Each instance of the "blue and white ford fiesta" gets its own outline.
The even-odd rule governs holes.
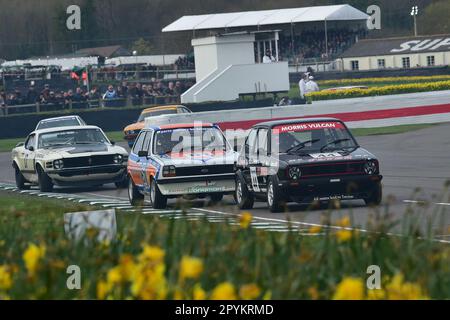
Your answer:
[[[129,180],[128,195],[132,205],[142,205],[145,195],[149,195],[151,205],[155,208],[161,209],[166,207],[168,198],[178,197],[184,195],[193,196],[202,198],[208,196],[215,202],[221,200],[224,194],[233,193],[235,189],[234,172],[234,165],[237,158],[237,154],[228,143],[223,133],[217,125],[206,123],[199,125],[194,123],[186,124],[169,124],[158,126],[154,126],[143,129],[137,137],[130,154],[128,162],[128,172]]]

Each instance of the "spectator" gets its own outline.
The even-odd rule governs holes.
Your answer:
[[[48,84],[46,84],[45,83],[44,88],[41,92],[41,100],[43,100],[44,104],[49,98],[50,92],[50,88]]]
[[[263,58],[263,63],[270,63],[275,62],[275,58],[272,55],[270,50],[266,50],[266,52]]]
[[[307,74],[302,74],[299,82],[300,98],[303,104],[305,101],[305,96],[304,96],[306,92],[306,88]]]
[[[164,94],[168,96],[172,96],[175,95],[174,87],[174,83],[173,82],[169,82],[168,85],[168,87],[164,90]]]
[[[174,94],[178,96],[180,96],[184,93],[184,89],[180,81],[176,81],[174,89]]]
[[[92,100],[99,100],[101,97],[100,92],[99,94],[98,88],[97,86],[93,86],[89,94],[89,99]]]
[[[109,85],[107,90],[103,96],[103,99],[106,100],[116,99],[118,97],[116,91],[115,91],[113,86],[111,85]]]
[[[36,91],[35,87],[32,85],[31,85],[28,90],[27,94],[26,95],[26,103],[29,104],[33,104],[37,102],[39,97],[37,92]]]
[[[315,81],[313,76],[309,76],[309,80],[306,84],[306,93],[315,92],[319,91],[319,87]]]
[[[278,106],[281,106],[292,105],[292,100],[290,100],[288,96],[284,96],[280,101],[278,104]]]

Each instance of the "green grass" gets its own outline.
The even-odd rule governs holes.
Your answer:
[[[247,229],[225,223],[211,223],[204,219],[193,221],[182,219],[170,219],[156,215],[128,214],[117,213],[117,236],[111,243],[99,243],[94,240],[96,235],[94,228],[88,231],[85,240],[77,243],[69,240],[64,233],[63,213],[88,209],[88,207],[61,200],[52,200],[0,191],[0,265],[12,272],[12,287],[0,292],[0,296],[15,299],[93,299],[97,297],[96,284],[105,280],[111,285],[107,298],[118,299],[144,297],[130,290],[130,285],[147,272],[129,273],[124,261],[134,261],[131,270],[146,270],[151,276],[147,284],[168,299],[180,294],[186,299],[192,298],[194,284],[201,285],[208,297],[219,283],[228,282],[236,289],[236,295],[243,284],[256,284],[261,290],[254,298],[261,298],[265,295],[275,299],[308,299],[315,298],[328,299],[332,297],[339,282],[346,277],[355,277],[365,285],[367,266],[375,264],[381,267],[383,279],[389,280],[393,275],[401,273],[405,276],[405,280],[420,288],[423,296],[442,299],[450,299],[450,251],[448,245],[426,240],[417,240],[417,225],[406,220],[402,222],[405,237],[389,237],[385,234],[394,223],[381,213],[374,215],[371,225],[366,226],[372,233],[349,233],[350,239],[339,241],[339,234],[326,228],[320,236],[304,236],[294,230],[288,233],[268,232],[251,228]],[[31,243],[45,247],[45,255],[37,261],[36,274],[27,273],[23,255]],[[180,279],[181,260],[183,256],[197,257],[204,268],[192,279]],[[82,290],[66,290],[67,275],[65,271],[69,264],[81,267],[82,279]],[[138,257],[144,244],[159,247],[164,251],[164,260],[144,264]],[[165,268],[162,274],[157,275],[154,268],[161,265]],[[158,286],[152,287],[157,279],[163,280],[163,290]],[[119,279],[106,275],[114,271],[119,272]],[[331,212],[323,212],[323,219],[329,219]],[[415,298],[419,297],[416,293],[407,291]],[[414,215],[410,212],[405,217],[410,217]],[[417,212],[418,217],[424,213]]]
[[[416,124],[412,125],[402,125],[382,127],[370,128],[360,128],[350,129],[353,135],[356,136],[382,135],[391,134],[397,134],[409,132],[431,127],[436,124]]]

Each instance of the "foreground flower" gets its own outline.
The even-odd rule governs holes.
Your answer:
[[[243,229],[247,229],[250,225],[253,218],[252,214],[248,212],[244,212],[240,218],[240,227]]]
[[[180,267],[180,271],[179,276],[181,280],[183,280],[189,278],[193,279],[197,279],[203,271],[203,264],[201,259],[193,257],[185,256],[183,256],[181,260]]]
[[[237,298],[233,284],[232,284],[228,282],[223,282],[216,286],[213,291],[211,295],[211,299],[214,300],[236,300]]]
[[[0,291],[4,291],[9,290],[12,286],[12,276],[8,266],[4,265],[0,265]]]
[[[25,251],[23,255],[23,259],[27,270],[30,277],[34,277],[35,274],[37,270],[39,263],[39,262],[45,255],[45,250],[46,252],[45,246],[42,245],[38,246],[32,243],[30,243],[28,247]]]
[[[160,247],[154,246],[144,245],[142,253],[139,256],[139,261],[142,262],[147,262],[160,263],[163,261],[165,254],[164,249],[163,251]]]
[[[339,243],[340,242],[344,242],[349,241],[352,237],[352,231],[348,230],[340,230],[336,231],[336,237]]]
[[[339,283],[333,296],[333,300],[360,300],[364,299],[364,284],[362,279],[358,278],[350,277],[346,277]]]
[[[242,285],[239,291],[239,295],[242,299],[247,300],[251,300],[255,299],[259,297],[261,293],[261,289],[255,284]]]
[[[193,299],[196,300],[205,300],[206,298],[206,293],[203,289],[200,284],[196,284],[193,289]]]
[[[311,226],[308,231],[311,234],[316,234],[321,232],[322,228],[321,226],[315,225],[316,226]]]
[[[391,300],[419,300],[428,299],[430,298],[426,295],[418,284],[408,282],[404,282],[404,276],[400,273],[401,274],[396,274],[386,286],[387,298]]]

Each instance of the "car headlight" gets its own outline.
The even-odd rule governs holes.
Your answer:
[[[377,173],[378,172],[378,168],[377,163],[376,161],[369,160],[371,161],[367,161],[364,165],[364,172],[369,175],[372,175]]]
[[[171,165],[169,166],[164,166],[163,169],[163,176],[166,177],[175,177],[176,175],[176,170],[175,166]]]
[[[301,176],[301,169],[298,167],[290,167],[288,173],[289,171],[289,177],[294,180],[298,180]]]
[[[63,168],[64,164],[63,160],[61,159],[57,160],[56,159],[53,163],[54,170],[55,169],[57,169],[58,170]]]
[[[123,159],[123,156],[119,154],[116,154],[113,159],[114,163],[117,164],[118,164],[122,163]]]

